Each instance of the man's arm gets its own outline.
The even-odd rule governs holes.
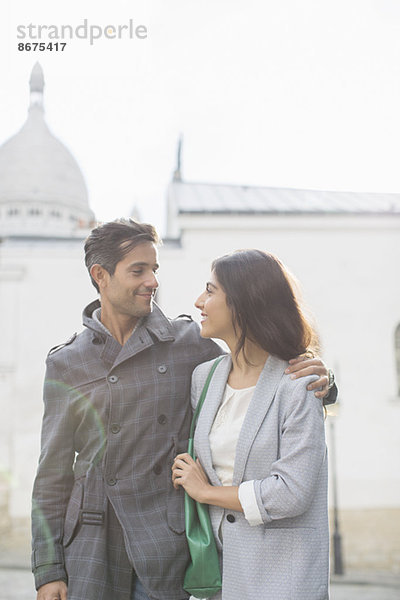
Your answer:
[[[65,514],[73,483],[73,474],[72,467],[75,454],[73,444],[73,425],[69,407],[69,389],[60,379],[59,371],[55,366],[54,356],[48,358],[44,390],[44,415],[42,424],[41,451],[37,473],[34,483],[32,501],[32,568],[35,578],[36,590],[50,582],[57,583],[62,588],[61,583],[67,581],[64,563],[64,555],[62,542]],[[37,598],[44,598],[45,588]]]
[[[289,361],[290,365],[286,370],[285,373],[291,374],[291,378],[294,379],[310,375],[318,375],[319,378],[314,382],[307,386],[307,390],[315,390],[315,396],[323,399],[323,405],[333,404],[336,402],[338,391],[334,381],[333,373],[328,371],[329,370],[324,363],[319,357],[311,357],[306,353],[296,358]]]

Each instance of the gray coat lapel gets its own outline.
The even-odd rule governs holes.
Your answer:
[[[113,368],[148,348],[158,342],[169,342],[174,341],[174,337],[171,324],[155,303],[154,304],[153,311],[147,316],[143,318],[141,323],[121,349],[113,364]]]
[[[273,356],[269,356],[261,373],[258,381],[241,429],[237,444],[233,478],[233,485],[239,485],[242,481],[247,460],[251,446],[258,431],[265,417],[274,398],[277,388],[287,366],[286,362]]]
[[[231,358],[228,354],[217,367],[210,384],[207,395],[200,413],[195,432],[194,441],[196,452],[201,458],[201,463],[213,485],[222,485],[212,465],[212,459],[209,441],[209,434],[217,412],[222,400],[232,363]],[[198,391],[200,396],[201,390]]]

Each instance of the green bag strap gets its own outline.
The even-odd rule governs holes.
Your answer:
[[[193,416],[191,424],[189,438],[193,438],[194,434],[194,431],[198,418],[200,412],[206,396],[209,386],[210,382],[215,371],[218,365],[226,355],[222,355],[215,360],[212,366],[208,375],[202,391]]]

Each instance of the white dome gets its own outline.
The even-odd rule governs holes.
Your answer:
[[[19,132],[0,147],[0,201],[19,200],[27,201],[32,200],[51,203],[64,203],[74,207],[88,208],[88,196],[86,186],[82,175],[77,163],[70,152],[57,138],[52,135],[43,118],[43,111],[37,106],[32,106],[27,121]]]
[[[5,221],[9,222],[8,216],[12,218],[13,226],[10,233],[18,233],[19,226],[21,233],[48,235],[67,234],[78,227],[89,227],[95,216],[89,207],[87,189],[82,174],[76,161],[69,151],[50,131],[44,119],[42,100],[44,81],[41,66],[37,63],[33,69],[30,81],[31,103],[27,120],[21,130],[0,147],[0,221],[4,227]],[[32,225],[27,226],[27,218]]]

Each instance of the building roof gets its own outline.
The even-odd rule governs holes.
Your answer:
[[[298,189],[232,185],[197,183],[188,183],[180,181],[173,181],[170,185],[169,198],[174,207],[175,214],[296,214],[300,213],[315,214],[331,213],[340,214],[400,214],[400,194],[323,191]]]

